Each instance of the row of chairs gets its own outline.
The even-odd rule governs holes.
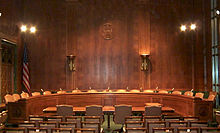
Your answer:
[[[56,132],[56,130],[59,130],[67,128],[73,130],[70,132],[75,132],[76,130],[93,132],[94,131],[96,133],[102,133],[103,131],[103,129],[101,127],[101,120],[100,116],[84,116],[83,118],[79,116],[65,116],[67,117],[59,116],[49,116],[45,117],[39,116],[29,116],[29,121],[22,122],[18,123],[17,124],[19,128],[25,128],[27,133],[30,129],[36,128],[37,130],[42,129],[47,129],[47,132],[49,133]],[[66,131],[64,132],[68,132],[70,131]]]
[[[129,129],[134,128],[146,128],[146,129],[148,133],[152,133],[153,132],[153,128],[174,128],[176,133],[177,131],[177,127],[207,127],[208,125],[209,124],[205,121],[198,121],[200,120],[196,117],[189,117],[171,116],[166,116],[163,118],[162,118],[159,116],[144,116],[142,121],[142,117],[140,116],[127,116],[125,119],[125,129],[126,131],[128,127]]]
[[[220,132],[220,128],[210,127],[178,127],[177,129],[177,133],[218,133]],[[6,128],[2,131],[4,131],[4,133],[39,133],[48,133],[48,129],[44,128]],[[95,133],[95,130],[90,128],[84,129],[74,129],[74,131],[73,132],[71,128],[52,128],[51,131],[51,133]],[[170,127],[172,128],[153,128],[152,131],[154,133],[175,133],[174,128]],[[148,133],[146,129],[144,128],[127,128],[126,133]]]
[[[208,126],[207,122],[202,121],[198,121],[198,117],[187,117],[171,116],[167,116],[163,118],[159,116],[143,116],[145,117],[137,116],[126,116],[125,119],[125,132],[132,133],[142,132],[143,133],[152,133],[154,132],[153,128],[173,128],[175,133],[178,131],[177,128],[182,127],[189,129],[194,128],[199,128],[198,132],[199,132],[201,127],[206,127]],[[101,121],[99,116],[84,116],[83,118],[79,116],[66,116],[65,115],[64,120],[62,116],[49,116],[45,117],[41,116],[30,116],[28,121],[22,123],[18,123],[19,127],[25,127],[27,131],[29,127],[30,128],[35,128],[39,130],[39,128],[45,128],[50,132],[52,132],[52,129],[59,128],[59,130],[63,129],[64,128],[71,128],[73,133],[76,130],[80,130],[84,129],[85,132],[87,130],[86,129],[90,128],[90,132],[92,128],[97,133],[99,133],[103,131],[100,127],[101,127]],[[80,121],[80,126],[78,125],[78,121]],[[182,120],[184,121],[179,121]]]
[[[6,105],[8,102],[13,102],[17,101],[22,98],[26,98],[30,97],[28,93],[24,92],[22,92],[21,95],[17,94],[11,94],[13,95],[7,94],[4,96],[5,101]],[[145,90],[142,92],[147,93],[155,93],[155,92],[167,94],[170,93],[166,90],[161,90],[157,91],[151,90]],[[208,98],[206,99],[209,100],[214,101],[216,96],[215,94],[210,94]],[[195,97],[198,97],[203,99],[204,95],[204,93],[201,93],[199,92],[195,94]],[[189,96],[193,96],[193,92],[191,91],[187,91],[183,94]],[[38,96],[42,94],[39,92],[34,92],[33,91],[32,96]],[[118,89],[120,90],[116,90],[116,92],[123,93],[123,92],[127,92],[127,90],[123,89]],[[172,94],[176,94],[180,95],[183,93],[180,91],[173,91]],[[68,93],[66,91],[62,90],[61,90],[56,93],[61,94],[63,94]],[[49,91],[45,91],[44,90],[43,95],[49,95],[52,93]],[[88,90],[87,92],[94,93],[94,92],[98,92],[97,90],[91,89],[92,90]],[[132,89],[134,90],[130,90],[129,92],[140,92],[140,90]],[[72,93],[82,92],[80,90],[76,89],[77,90],[73,90]],[[105,90],[102,92],[111,92],[111,90]]]

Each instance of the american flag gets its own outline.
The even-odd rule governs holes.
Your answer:
[[[25,87],[27,90],[29,94],[31,94],[30,87],[29,74],[29,70],[28,57],[27,48],[25,43],[24,48],[23,63],[22,78],[22,82]]]

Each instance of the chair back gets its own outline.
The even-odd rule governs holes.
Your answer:
[[[4,97],[6,105],[8,102],[15,102],[15,101],[12,95],[8,94],[7,93]]]
[[[142,127],[140,128],[126,128],[126,133],[147,133],[147,129]]]
[[[12,95],[15,102],[16,101],[17,101],[21,98],[19,94],[14,94]]]
[[[33,91],[32,96],[37,96],[41,95],[40,92],[34,92]]]
[[[200,129],[200,133],[219,133],[220,131],[220,127],[201,127]]]
[[[147,125],[145,126],[148,130],[148,133],[152,133],[153,131],[152,132],[153,128],[165,128],[166,126],[166,122],[162,121],[148,121],[150,122],[146,122],[148,123],[144,125]]]
[[[99,91],[92,89],[88,90],[87,92],[91,93],[95,93]]]
[[[16,127],[10,128],[7,127],[2,129],[3,133],[25,133],[25,128],[20,127]]]
[[[51,133],[73,133],[73,132],[72,128],[52,128],[51,131]]]
[[[158,93],[168,94],[168,91],[164,90],[159,90]]]
[[[213,101],[215,101],[216,95],[212,94],[209,94],[208,100]]]
[[[65,94],[66,92],[67,91],[59,90],[61,91],[57,91],[57,94]]]
[[[204,93],[198,92],[200,93],[196,93],[195,96],[195,97],[199,97],[199,98],[203,99]]]
[[[181,91],[173,91],[172,94],[176,94],[181,95],[182,94]]]
[[[72,93],[75,93],[82,92],[78,89],[74,89],[76,90],[72,90]]]
[[[135,93],[139,93],[140,91],[141,90],[133,89],[128,92]]]
[[[73,114],[73,106],[71,105],[59,105],[55,106],[57,107],[57,115],[62,116],[72,116]]]
[[[125,117],[127,116],[131,116],[132,114],[132,106],[130,105],[115,105],[115,111],[114,118],[114,122],[118,124],[124,124],[125,122]]]
[[[29,94],[25,92],[23,92],[19,95],[21,95],[21,98],[28,98],[29,96]]]
[[[45,91],[44,90],[43,95],[50,95],[52,93],[49,91]]]
[[[145,111],[144,115],[147,116],[161,116],[162,112],[161,109],[163,108],[160,106],[145,106]]]
[[[103,108],[102,110],[103,107],[99,105],[89,105],[91,106],[86,106],[86,115],[89,116],[102,116],[103,114]]]
[[[40,128],[34,127],[32,128],[27,128],[27,133],[48,133],[48,129],[46,128]]]
[[[200,133],[199,130],[201,128],[195,127],[178,127],[177,130],[178,133]]]
[[[115,91],[118,93],[123,93],[128,92],[124,89],[119,89]]]
[[[189,96],[193,96],[193,92],[191,91],[187,91],[183,94]]]
[[[145,90],[142,92],[147,93],[154,93],[154,91],[152,90]]]

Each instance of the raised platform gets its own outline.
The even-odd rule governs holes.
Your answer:
[[[126,104],[131,105],[134,107],[144,107],[146,103],[159,103],[163,105],[163,107],[169,107],[175,110],[176,113],[182,116],[196,116],[203,120],[212,120],[213,108],[213,103],[210,101],[204,100],[200,98],[182,95],[169,94],[155,93],[110,93],[91,93],[83,92],[81,93],[71,93],[61,94],[43,95],[31,97],[24,99],[19,100],[18,102],[8,103],[9,116],[8,117],[9,122],[27,120],[28,116],[36,114],[42,114],[44,109],[48,107],[56,107],[56,105],[64,104],[71,105],[75,107],[84,107],[88,105],[93,105],[112,106],[120,104]]]

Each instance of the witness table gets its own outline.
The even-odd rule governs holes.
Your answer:
[[[104,106],[103,109],[104,115],[105,113],[108,117],[107,122],[108,128],[110,128],[110,115],[114,113],[115,109],[115,107],[111,106]],[[85,113],[86,111],[86,107],[73,107],[73,111],[76,113]],[[55,113],[57,112],[57,108],[55,107],[48,107],[44,109],[43,112],[46,113]],[[139,112],[143,113],[145,111],[145,107],[132,107],[132,112]],[[169,107],[162,107],[162,112],[174,112],[174,109],[173,109]]]

